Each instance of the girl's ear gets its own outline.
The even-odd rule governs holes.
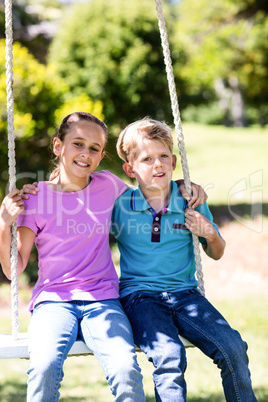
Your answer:
[[[105,155],[105,151],[102,151],[102,153],[100,157],[100,159],[98,165],[98,167],[101,161],[104,157]]]
[[[123,167],[124,172],[130,177],[133,178],[135,178],[135,174],[131,165],[129,164],[131,163],[125,162],[122,167]]]
[[[175,170],[177,161],[177,156],[176,155],[172,155],[172,164],[173,172]]]
[[[56,136],[53,140],[53,152],[56,156],[60,156],[61,152],[62,141],[57,137]]]

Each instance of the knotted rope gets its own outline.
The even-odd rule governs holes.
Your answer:
[[[16,187],[16,171],[15,148],[14,112],[13,78],[13,42],[12,19],[12,0],[5,0],[5,19],[6,41],[6,81],[7,103],[8,138],[8,154],[9,176],[9,193]],[[18,259],[17,244],[17,227],[15,222],[11,228],[11,234],[12,238],[11,245],[11,289],[12,311],[12,334],[15,339],[17,339],[19,334],[18,303],[18,272],[17,263]]]
[[[183,173],[184,180],[187,193],[191,196],[191,183],[190,176],[186,154],[184,139],[179,108],[178,100],[175,83],[171,58],[168,38],[162,4],[162,0],[155,0],[156,4],[156,8],[161,39],[168,82],[171,104],[178,144],[179,151]],[[205,295],[204,283],[203,276],[201,259],[198,236],[193,234],[192,233],[196,268],[196,275],[197,277],[199,290],[202,295]]]

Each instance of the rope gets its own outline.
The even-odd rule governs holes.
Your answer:
[[[13,190],[16,186],[16,172],[15,149],[14,111],[13,79],[13,43],[12,20],[12,0],[5,0],[5,18],[6,40],[6,81],[7,103],[8,138],[8,153],[9,175],[9,192]],[[12,334],[15,339],[17,339],[19,334],[18,305],[18,273],[17,262],[18,258],[17,245],[17,230],[16,223],[14,223],[11,228],[11,234],[12,238],[11,243],[11,288],[12,310]]]
[[[172,63],[170,52],[168,38],[162,4],[162,0],[155,0],[159,27],[164,58],[165,63],[172,110],[177,138],[184,180],[187,193],[191,196],[191,183],[190,176],[186,154],[184,139],[181,122],[178,100],[174,78]],[[201,258],[199,246],[199,241],[197,235],[193,234],[192,233],[196,268],[196,278],[197,276],[199,290],[202,295],[205,295],[204,283],[203,276]]]

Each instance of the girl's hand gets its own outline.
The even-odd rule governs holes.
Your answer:
[[[198,212],[192,209],[188,208],[185,211],[185,224],[186,228],[196,235],[202,237],[206,238],[208,240],[218,235],[218,234],[216,230],[212,224],[205,216]]]
[[[191,183],[192,187],[192,197],[189,197],[188,193],[186,192],[185,185],[183,180],[181,180],[179,186],[181,192],[183,197],[188,201],[188,205],[193,209],[207,201],[208,197],[202,186],[198,185],[194,183]]]
[[[18,189],[14,189],[5,197],[2,203],[0,210],[0,216],[2,221],[5,225],[9,226],[13,225],[11,224],[16,221],[17,217],[24,209],[24,203],[22,195]]]
[[[22,197],[23,199],[27,199],[30,197],[26,194],[29,194],[36,195],[39,190],[39,187],[38,189],[37,184],[39,183],[35,182],[32,184],[28,184],[24,185],[21,191]]]

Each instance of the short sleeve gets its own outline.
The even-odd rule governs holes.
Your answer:
[[[214,222],[213,220],[213,216],[209,208],[207,203],[204,203],[197,207],[196,210],[206,217],[206,218],[210,220],[210,221],[213,225],[217,231],[220,236],[220,233],[218,227]],[[207,242],[205,238],[201,237],[199,237],[199,240],[201,244],[207,244]]]
[[[126,191],[128,187],[120,178],[110,172],[105,170],[106,171],[102,171],[111,182],[111,186],[112,185],[114,189],[115,199],[116,199]]]
[[[23,212],[18,216],[17,221],[17,227],[21,227],[24,226],[29,228],[37,235],[38,230],[37,221],[36,223],[37,205],[37,200],[38,194],[36,195],[29,195],[29,199],[28,200],[24,200],[24,206],[25,208]]]

